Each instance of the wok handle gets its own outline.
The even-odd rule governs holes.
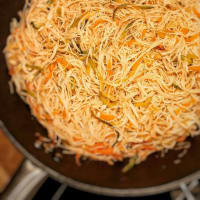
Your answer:
[[[48,175],[47,173],[34,165],[29,160],[25,160],[22,165],[19,171],[9,185],[2,197],[2,199],[7,200],[25,200],[32,199],[33,197],[40,187],[44,182],[47,179]]]

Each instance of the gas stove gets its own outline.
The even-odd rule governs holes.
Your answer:
[[[104,200],[128,199],[133,200],[200,200],[200,183],[199,179],[196,179],[189,183],[190,184],[181,183],[179,188],[173,191],[172,191],[151,196],[139,197],[113,197],[103,196],[82,191],[73,188],[64,183],[61,183],[52,178],[50,178],[46,172],[37,167],[28,160],[25,160],[21,168],[18,172],[16,176],[8,188],[3,194],[2,199],[9,200],[29,200],[31,199],[36,200],[40,200],[45,197],[45,200],[65,200],[71,196],[75,199],[81,196],[83,199]]]

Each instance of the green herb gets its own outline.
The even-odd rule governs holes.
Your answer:
[[[114,9],[112,19],[115,20],[116,12],[121,9],[126,8],[129,6],[131,6],[131,4],[122,4]]]
[[[114,128],[116,135],[116,139],[112,146],[113,148],[118,142],[120,134],[119,131],[118,131],[115,129]]]
[[[173,82],[172,86],[177,89],[182,90],[182,88],[181,88],[177,85],[174,83]]]
[[[117,144],[120,134],[118,130],[116,130],[114,126],[110,123],[103,120],[96,116],[94,112],[91,110],[91,112],[92,116],[98,120],[99,121],[113,128],[116,134],[116,139],[112,146],[113,147]]]
[[[32,21],[31,23],[30,23],[32,27],[36,30],[37,30],[43,25],[39,25]]]
[[[126,173],[127,172],[134,167],[135,163],[136,165],[137,156],[130,158],[128,163],[126,163],[128,164],[124,166],[122,170],[123,173]]]
[[[121,40],[125,38],[127,34],[129,28],[133,25],[134,21],[133,21],[128,24],[127,25],[122,33],[120,37]]]
[[[109,126],[114,128],[112,124],[108,122],[103,120],[96,116],[94,112],[91,110],[91,112],[92,116],[98,120],[99,121]]]
[[[89,58],[88,59],[88,63],[86,65],[86,69],[87,71],[90,67],[92,69],[100,81],[104,80],[103,79],[100,73],[97,68],[97,63],[93,60],[95,59]]]
[[[51,4],[54,3],[54,0],[48,0],[47,3],[47,4]]]
[[[41,67],[33,65],[28,65],[27,63],[26,67],[31,69],[34,70],[42,71],[43,69]]]
[[[115,101],[113,101],[106,96],[102,94],[104,93],[100,92],[99,97],[99,98],[103,104],[107,105],[106,106],[111,108],[112,107],[117,105],[117,102]]]
[[[35,98],[36,98],[35,94],[33,92],[26,90],[23,89],[22,92],[27,94]]]
[[[141,9],[150,9],[154,8],[154,6],[148,5],[138,5],[135,7],[137,7]]]
[[[188,56],[181,55],[181,59],[186,62],[190,65],[194,64],[193,63],[193,58],[192,57],[187,55]]]

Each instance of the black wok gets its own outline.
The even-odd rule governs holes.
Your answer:
[[[59,163],[53,162],[51,155],[45,153],[41,150],[35,149],[33,144],[35,139],[34,133],[38,131],[46,135],[46,130],[31,116],[29,108],[23,102],[16,94],[12,95],[10,94],[8,85],[9,77],[4,57],[2,51],[5,46],[6,40],[9,33],[9,25],[11,18],[17,16],[17,11],[23,7],[24,1],[20,0],[0,0],[0,11],[1,15],[0,20],[1,29],[0,30],[0,82],[0,119],[8,130],[4,130],[17,147],[31,160],[37,165],[47,171],[52,176],[59,180],[77,188],[91,192],[108,195],[117,196],[140,196],[158,193],[171,190],[177,187],[182,181],[187,182],[200,175],[200,137],[198,137],[191,139],[192,145],[187,155],[182,160],[181,164],[175,166],[173,162],[176,158],[178,152],[170,151],[165,158],[156,158],[155,154],[151,156],[144,162],[131,170],[126,174],[121,173],[121,169],[126,162],[116,163],[113,167],[103,162],[93,161],[87,160],[80,168],[75,164],[74,157],[69,155],[64,156],[64,159]]]

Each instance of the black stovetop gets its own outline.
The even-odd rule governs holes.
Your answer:
[[[81,199],[92,200],[114,200],[118,199],[123,200],[121,199],[129,200],[127,199],[134,200],[171,200],[170,195],[169,193],[165,193],[157,195],[150,196],[144,197],[138,197],[134,198],[130,197],[123,198],[125,197],[120,198],[114,197],[110,197],[98,195],[93,194],[81,191],[78,190],[70,187],[67,187],[66,189],[59,200],[63,200],[70,199],[72,196],[74,200],[75,199],[79,199],[81,196]],[[45,195],[45,200],[51,200],[52,197],[61,185],[60,183],[50,178],[47,179],[47,180],[42,186],[37,193],[33,199],[34,200],[41,200]]]

